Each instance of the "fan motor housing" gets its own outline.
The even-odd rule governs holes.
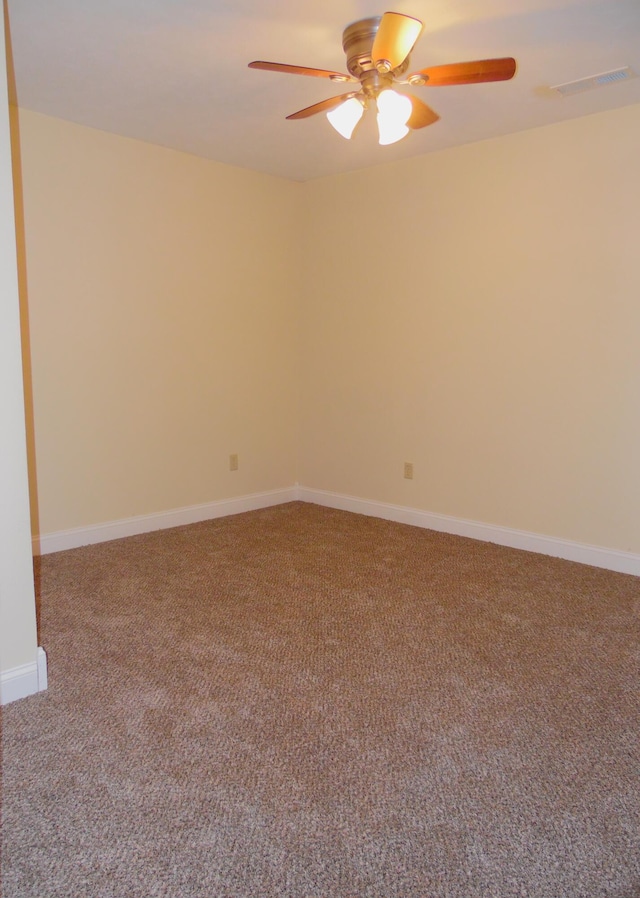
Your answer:
[[[387,75],[379,75],[372,59],[372,48],[382,17],[378,16],[359,20],[350,24],[344,29],[342,41],[344,51],[347,58],[347,68],[350,74],[359,80],[363,81],[363,88],[366,90],[369,83],[373,89],[373,74],[384,80],[384,84],[376,82],[377,89],[386,85],[387,79],[390,83],[395,78],[404,74],[409,66],[409,56],[404,60],[402,64]]]

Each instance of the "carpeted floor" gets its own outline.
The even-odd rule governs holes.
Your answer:
[[[640,579],[554,559],[306,504],[293,504],[46,556],[39,562],[41,641],[48,653],[50,690],[2,709],[3,898],[270,898],[397,898],[638,898],[640,894]]]

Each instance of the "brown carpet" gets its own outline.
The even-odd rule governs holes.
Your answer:
[[[8,898],[152,898],[261,898],[266,895],[299,898],[424,896],[428,898],[637,898],[640,894],[640,797],[639,692],[640,579],[550,558],[306,504],[293,504],[47,556],[40,560],[41,640],[49,656],[50,691],[3,708],[3,897]]]

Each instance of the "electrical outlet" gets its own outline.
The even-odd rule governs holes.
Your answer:
[[[238,454],[231,454],[229,457],[229,471],[237,471],[239,466],[239,461]]]
[[[409,480],[413,480],[413,463],[405,462],[404,465],[404,478]]]

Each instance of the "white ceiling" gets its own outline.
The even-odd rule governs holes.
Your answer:
[[[223,162],[300,181],[347,171],[640,102],[640,77],[564,98],[548,90],[553,85],[630,65],[640,76],[640,0],[394,0],[389,7],[369,0],[53,0],[8,0],[10,39],[18,104],[28,109]],[[369,123],[364,123],[349,142],[340,137],[322,115],[298,121],[285,121],[285,115],[346,90],[328,80],[249,70],[246,63],[256,58],[345,72],[341,39],[344,26],[354,20],[382,13],[388,9],[421,18],[426,27],[411,57],[410,71],[432,65],[501,56],[515,56],[519,68],[513,81],[456,87],[410,88],[438,112],[442,120],[389,147],[380,147]]]

